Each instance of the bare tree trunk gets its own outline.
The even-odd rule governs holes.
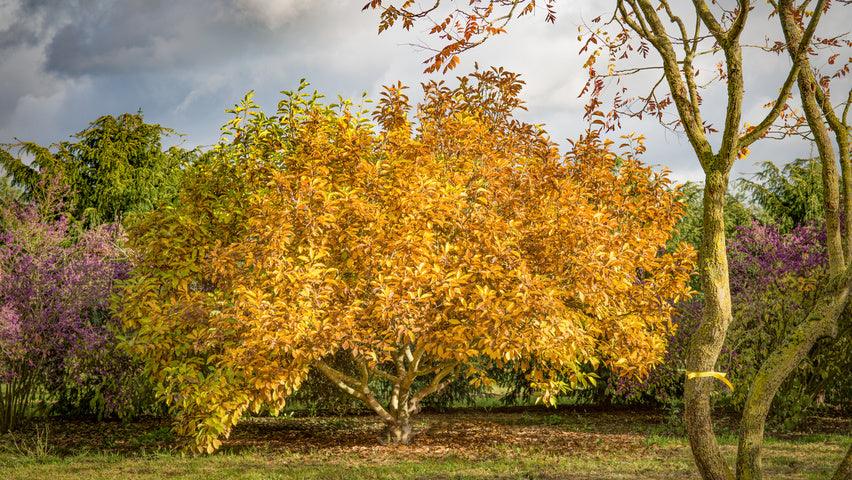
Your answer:
[[[409,409],[409,405],[405,404],[395,413],[393,422],[387,424],[386,431],[386,440],[388,443],[399,444],[409,444],[413,436]]]
[[[838,467],[833,476],[831,480],[847,480],[852,478],[852,446],[851,444],[848,450],[844,459]]]
[[[740,480],[757,480],[763,478],[761,455],[766,418],[775,395],[786,378],[791,374],[820,338],[836,335],[840,316],[845,309],[852,286],[852,268],[846,265],[843,239],[840,226],[840,181],[837,170],[835,152],[826,123],[825,104],[821,107],[817,100],[820,89],[806,55],[798,58],[798,53],[795,47],[801,43],[804,33],[795,21],[793,6],[786,2],[779,9],[779,16],[792,61],[802,63],[798,73],[798,83],[802,105],[808,125],[818,149],[822,167],[822,178],[824,190],[824,204],[830,279],[824,290],[825,294],[821,297],[806,318],[780,346],[771,353],[756,375],[748,395],[741,420],[737,464],[737,475]],[[834,129],[840,146],[848,145],[845,128],[841,131]],[[850,174],[848,166],[848,151],[841,150],[845,177]],[[844,178],[844,191],[849,182]]]
[[[833,279],[837,284],[826,293],[817,303],[808,316],[785,341],[781,346],[770,354],[755,377],[750,389],[741,420],[737,464],[737,479],[742,480],[754,480],[763,478],[761,454],[766,419],[772,402],[779,388],[783,382],[808,353],[818,339],[828,336],[836,335],[838,318],[844,311],[852,285],[852,268],[841,278]]]
[[[39,376],[36,369],[29,370],[20,363],[12,368],[13,372],[17,372],[0,390],[0,433],[10,432],[17,429],[26,418],[33,397],[38,387],[36,380]]]
[[[713,370],[724,342],[725,335],[732,318],[725,239],[724,206],[728,183],[728,172],[708,169],[704,193],[703,235],[700,253],[700,269],[705,298],[705,306],[701,325],[691,340],[685,366],[688,371],[708,371]],[[697,378],[686,381],[684,399],[685,406],[684,418],[690,443],[699,471],[705,480],[729,480],[733,478],[732,472],[723,458],[712,427],[712,407],[710,403],[710,392],[713,387],[713,378]]]
[[[424,398],[445,388],[450,382],[457,365],[453,363],[435,366],[424,370],[418,369],[424,350],[419,349],[412,353],[409,348],[403,349],[396,360],[397,375],[392,375],[377,368],[371,368],[364,362],[356,359],[361,371],[359,379],[341,372],[322,361],[315,361],[314,367],[341,390],[364,403],[377,413],[385,424],[383,435],[386,442],[396,444],[409,444],[413,437],[413,430],[410,417],[419,412],[421,403]],[[371,375],[388,380],[392,385],[392,392],[387,407],[383,406],[371,391],[369,385]],[[421,389],[415,392],[411,388],[415,378],[434,373],[431,382]]]

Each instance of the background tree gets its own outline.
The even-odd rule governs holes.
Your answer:
[[[674,302],[689,295],[692,250],[686,246],[668,253],[663,249],[683,208],[668,179],[634,159],[641,147],[627,139],[620,157],[594,135],[580,139],[564,158],[542,130],[514,119],[521,83],[515,74],[495,69],[462,77],[456,89],[437,82],[424,85],[425,100],[415,109],[416,126],[410,121],[408,100],[401,85],[386,89],[374,114],[375,124],[347,101],[325,106],[318,95],[291,91],[269,118],[246,98],[225,128],[226,139],[209,159],[188,172],[178,203],[147,215],[130,229],[131,244],[139,257],[118,308],[133,336],[129,345],[146,360],[174,413],[179,434],[192,437],[200,450],[213,451],[248,407],[280,406],[313,368],[372,409],[385,421],[390,441],[409,442],[411,417],[427,398],[460,377],[476,383],[489,381],[478,360],[520,365],[545,404],[566,389],[595,382],[590,371],[602,363],[625,374],[644,375],[662,357]],[[328,359],[341,352],[351,359],[352,370],[337,369]],[[388,385],[384,398],[371,388],[376,379]]]
[[[772,3],[770,15],[781,19],[785,39],[766,46],[766,50],[788,52],[792,62],[766,115],[751,126],[743,122],[744,73],[742,34],[755,5],[749,0],[737,0],[731,8],[722,2],[693,0],[688,8],[663,0],[616,0],[614,12],[607,22],[600,16],[582,37],[586,42],[581,51],[591,53],[586,65],[589,79],[582,93],[590,95],[586,113],[589,120],[607,130],[619,127],[621,118],[651,115],[669,126],[683,129],[705,173],[703,233],[699,270],[705,299],[704,318],[691,341],[687,363],[688,372],[713,372],[733,317],[725,242],[724,208],[731,168],[736,159],[748,155],[748,146],[768,134],[785,109],[794,85],[798,84],[804,116],[817,144],[823,164],[823,185],[825,192],[825,219],[831,278],[822,290],[826,292],[808,314],[812,321],[803,322],[756,377],[751,402],[747,403],[742,429],[737,473],[744,478],[760,478],[760,446],[765,418],[777,388],[818,337],[836,334],[836,321],[845,304],[848,292],[839,226],[839,184],[828,128],[834,132],[841,155],[845,201],[852,206],[852,174],[848,159],[849,148],[846,100],[837,114],[828,94],[832,78],[846,74],[849,65],[841,63],[834,74],[823,75],[810,66],[809,57],[820,52],[820,46],[834,47],[844,45],[842,38],[814,36],[819,20],[833,2],[780,0]],[[380,31],[399,23],[407,30],[420,20],[432,24],[431,32],[446,42],[428,60],[427,71],[452,69],[459,61],[457,55],[505,32],[508,22],[536,10],[535,0],[509,0],[437,1],[422,10],[417,2],[372,0],[363,7],[381,10]],[[735,476],[722,454],[713,431],[710,397],[713,378],[687,378],[685,390],[685,419],[689,438],[700,474],[706,479],[729,479]],[[719,60],[714,79],[724,81],[726,109],[721,132],[702,118],[701,84],[697,78],[696,59],[708,55]],[[625,76],[657,69],[662,74],[646,94],[631,95],[621,83]],[[620,70],[615,65],[636,54],[646,58],[651,48],[659,55],[661,65],[630,65]],[[555,22],[554,1],[544,3],[546,21]],[[606,89],[615,86],[610,107],[604,107]],[[677,114],[672,120],[664,116],[673,106]],[[847,227],[847,244],[852,236],[852,228]],[[721,133],[714,143],[710,135]]]
[[[163,136],[174,135],[173,131],[156,124],[146,124],[141,113],[101,117],[91,123],[88,128],[74,135],[74,141],[62,141],[51,147],[45,147],[32,142],[20,142],[0,148],[0,165],[28,198],[37,200],[46,193],[41,189],[46,178],[63,178],[70,188],[66,202],[72,215],[91,224],[120,220],[127,212],[148,210],[172,198],[175,193],[183,165],[191,161],[196,154],[174,147],[163,151],[162,142]],[[23,154],[24,158],[17,157],[13,154]]]
[[[817,157],[812,159],[798,159],[780,167],[771,162],[763,162],[760,170],[750,178],[740,178],[736,184],[742,192],[750,196],[752,202],[760,208],[761,215],[784,231],[811,223],[821,223],[824,217],[821,163]]]
[[[19,196],[20,192],[16,188],[12,186],[11,182],[8,177],[4,175],[0,175],[0,205],[4,206],[9,204],[13,201]]]
[[[852,88],[839,105],[833,104],[831,98],[831,78],[812,66],[810,56],[798,54],[791,46],[803,44],[808,38],[811,25],[805,26],[805,18],[809,16],[808,2],[798,5],[789,2],[770,2],[777,11],[788,52],[800,66],[796,76],[803,117],[819,153],[822,183],[823,215],[828,256],[828,280],[820,286],[822,292],[813,307],[791,333],[767,357],[757,374],[748,395],[741,421],[741,433],[738,446],[737,473],[740,478],[762,478],[761,448],[766,419],[776,392],[821,338],[838,336],[841,316],[849,309],[848,301],[852,285],[852,265],[848,260],[852,254],[852,189],[852,164],[849,134],[848,112],[852,102]],[[839,479],[852,477],[852,445],[838,468],[833,478]],[[819,2],[810,17],[817,17],[820,9],[828,7]],[[845,73],[849,70],[846,63],[834,77]],[[840,163],[842,176],[836,167]]]

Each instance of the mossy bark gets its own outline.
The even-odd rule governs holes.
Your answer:
[[[817,340],[824,337],[836,335],[838,319],[845,309],[852,286],[852,268],[844,276],[834,279],[834,284],[818,301],[807,317],[785,340],[780,347],[772,352],[763,364],[752,382],[741,419],[737,463],[737,479],[742,480],[755,480],[763,478],[761,454],[766,419],[773,400],[779,388],[787,377],[792,373],[809,352]]]
[[[728,182],[728,172],[711,170],[707,174],[704,197],[703,235],[700,253],[700,273],[705,296],[705,305],[702,323],[690,342],[686,363],[687,371],[713,371],[724,341],[725,334],[732,319],[727,257],[725,244],[724,205]],[[705,480],[731,480],[733,476],[722,455],[713,430],[710,396],[714,380],[710,378],[698,378],[686,381],[684,395],[684,419],[690,443],[699,471]]]
[[[782,383],[795,369],[819,339],[837,334],[838,322],[846,307],[852,287],[852,269],[847,264],[848,244],[845,249],[840,226],[840,181],[835,153],[826,122],[832,125],[842,156],[844,193],[849,200],[850,177],[847,127],[837,125],[838,118],[828,118],[834,114],[818,101],[821,91],[807,57],[797,48],[806,34],[795,20],[796,13],[789,2],[781,2],[778,9],[782,27],[792,60],[800,64],[797,81],[805,117],[819,152],[822,168],[826,238],[831,279],[822,289],[823,293],[807,316],[761,366],[751,386],[741,418],[737,466],[738,480],[757,480],[763,478],[761,454],[766,419],[773,400]],[[823,0],[817,4],[815,12],[822,12]]]

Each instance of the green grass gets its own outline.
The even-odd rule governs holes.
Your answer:
[[[114,456],[80,456],[39,463],[20,462],[4,466],[4,478],[11,479],[51,478],[56,480],[76,478],[102,479],[153,478],[205,479],[212,478],[275,479],[329,479],[464,478],[563,478],[570,474],[582,479],[580,472],[595,472],[586,478],[634,478],[636,473],[657,473],[662,476],[674,472],[688,473],[689,465],[679,461],[632,460],[627,462],[571,457],[535,456],[520,458],[514,457],[476,461],[453,457],[412,461],[402,460],[386,465],[349,461],[344,463],[328,461],[313,463],[297,457],[270,457],[254,454],[232,455],[219,455],[209,458],[184,458],[169,456],[130,459]]]
[[[46,442],[40,425],[18,434],[0,436],[0,479],[162,479],[410,479],[521,479],[697,479],[688,446],[683,438],[665,433],[663,416],[645,412],[600,412],[558,411],[489,412],[469,411],[422,415],[416,425],[420,432],[412,446],[381,445],[376,439],[380,426],[372,417],[247,419],[236,430],[218,454],[199,457],[181,455],[174,447],[176,440],[161,420],[133,424],[70,422],[51,422]],[[811,433],[767,439],[764,460],[767,479],[826,479],[852,441],[852,437],[836,432]],[[720,438],[725,454],[733,461],[736,438],[726,435]]]

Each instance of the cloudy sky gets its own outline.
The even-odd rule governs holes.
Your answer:
[[[296,86],[300,78],[307,78],[319,91],[357,98],[364,91],[374,96],[384,84],[400,80],[414,86],[424,79],[422,61],[426,55],[409,45],[428,38],[423,31],[405,32],[395,30],[378,35],[376,14],[360,12],[365,0],[0,0],[0,143],[16,138],[48,143],[66,138],[100,115],[143,110],[147,120],[169,126],[186,135],[181,140],[185,146],[208,145],[217,141],[219,127],[227,118],[224,110],[235,103],[247,90],[254,89],[261,104],[272,111],[281,91]],[[584,81],[583,58],[578,54],[577,25],[604,12],[604,1],[558,1],[559,15],[556,25],[546,24],[541,14],[515,23],[509,33],[467,54],[457,73],[469,71],[476,60],[482,65],[499,65],[522,74],[527,84],[524,95],[529,107],[523,118],[544,125],[556,140],[575,137],[583,130],[582,99],[576,98]],[[700,179],[700,170],[685,138],[646,120],[625,127],[640,130],[648,136],[647,162],[669,167],[677,180]],[[786,57],[748,52],[746,121],[758,122],[764,104],[776,93],[789,62]],[[753,172],[757,161],[769,160],[780,162],[811,154],[811,146],[803,142],[765,142],[754,148],[751,156],[736,166],[738,174]],[[759,10],[746,36],[757,44],[780,35],[774,22]],[[851,8],[839,6],[820,28],[825,35],[852,23]],[[706,118],[721,119],[721,93],[712,89],[705,95]]]

